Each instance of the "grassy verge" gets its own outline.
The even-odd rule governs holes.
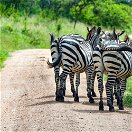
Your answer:
[[[0,41],[1,39],[0,56],[0,68],[3,67],[3,63],[6,58],[7,56],[8,58],[8,53],[17,50],[24,49],[43,48],[45,49],[50,47],[50,38],[49,33],[54,33],[56,37],[66,34],[73,33],[81,34],[84,37],[86,37],[86,31],[87,33],[86,26],[82,23],[77,23],[75,30],[73,26],[75,24],[71,22],[67,19],[61,18],[57,21],[54,21],[47,18],[48,19],[45,19],[38,15],[35,16],[30,17],[18,16],[10,16],[9,18],[5,17],[1,17],[0,32],[1,30]],[[58,28],[59,26],[59,30]]]
[[[126,90],[124,98],[124,102],[125,106],[130,107],[132,107],[132,77],[130,77],[127,82],[127,90]]]
[[[4,67],[4,65],[3,64],[6,59],[9,55],[8,52],[4,51],[0,51],[0,69]]]

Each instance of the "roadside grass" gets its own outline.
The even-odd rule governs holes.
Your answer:
[[[0,51],[0,69],[4,67],[4,65],[3,64],[6,59],[9,55],[8,52],[4,51]]]
[[[125,106],[130,107],[132,108],[132,77],[130,77],[127,81],[127,89],[125,93],[124,100],[124,102]]]
[[[0,32],[1,30],[0,41],[1,44],[0,49],[0,68],[3,67],[3,63],[4,61],[8,56],[9,52],[12,52],[16,50],[27,49],[33,49],[35,48],[40,49],[38,48],[45,49],[50,48],[50,37],[49,33],[53,33],[54,34],[56,38],[62,35],[73,33],[79,34],[83,36],[84,37],[86,37],[87,31],[85,24],[81,23],[77,23],[76,28],[73,27],[74,23],[69,21],[68,19],[62,18],[58,19],[57,21],[55,20],[50,20],[49,18],[45,18],[45,19],[38,15],[34,15],[36,16],[27,17],[23,16],[15,16],[17,17],[10,16],[9,18],[5,17],[1,17]],[[58,24],[60,28],[60,30],[57,30]]]

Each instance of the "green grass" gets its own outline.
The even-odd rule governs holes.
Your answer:
[[[0,67],[3,67],[3,63],[6,58],[7,56],[8,58],[8,53],[17,50],[26,49],[43,48],[45,49],[50,47],[50,37],[49,33],[54,33],[56,37],[66,34],[73,33],[81,34],[84,37],[86,37],[86,32],[87,32],[85,24],[81,23],[77,23],[77,25],[75,29],[73,27],[74,23],[73,23],[68,20],[64,18],[60,18],[57,22],[49,19],[48,18],[46,19],[43,18],[38,15],[30,17],[28,17],[25,19],[26,18],[21,16],[12,17],[12,16],[8,18],[6,17],[1,17],[1,21],[0,28],[1,33],[0,40],[1,40],[0,45],[1,43],[0,52]],[[58,24],[61,28],[59,32],[57,30],[57,26]]]
[[[130,107],[132,107],[132,77],[130,77],[127,81],[127,89],[125,93],[124,100],[124,102],[125,106]]]
[[[9,55],[8,52],[4,51],[0,51],[0,69],[4,67],[4,65],[3,64],[6,59]]]

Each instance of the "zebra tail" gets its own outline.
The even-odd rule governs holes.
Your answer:
[[[124,46],[120,47],[110,47],[106,48],[108,47],[102,47],[104,48],[101,47],[103,51],[127,51],[132,52],[132,48],[127,46]]]
[[[52,68],[60,64],[61,60],[61,55],[60,53],[56,61],[54,62],[50,62],[48,58],[47,63],[50,69],[51,68]]]
[[[118,48],[120,49],[116,49],[119,51],[128,51],[132,52],[132,48],[128,47],[129,46],[126,46],[122,47]]]

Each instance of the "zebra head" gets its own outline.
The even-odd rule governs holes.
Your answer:
[[[94,35],[96,31],[96,27],[94,26],[90,31],[88,27],[87,26],[87,30],[88,32],[86,37],[86,41],[89,41],[93,35]]]
[[[113,32],[107,32],[109,31],[105,32],[101,31],[103,32],[103,35],[100,37],[105,41],[109,41],[114,40],[118,42],[119,42],[119,37],[123,34],[124,34],[125,31],[124,30],[118,33],[115,32],[115,28],[114,27]]]
[[[96,28],[97,27],[93,27],[89,32],[87,36],[87,38],[89,42],[92,47],[93,50],[95,50],[96,46],[100,44],[100,40],[101,41],[99,36],[100,36],[101,31],[101,27],[98,27],[97,31]]]

